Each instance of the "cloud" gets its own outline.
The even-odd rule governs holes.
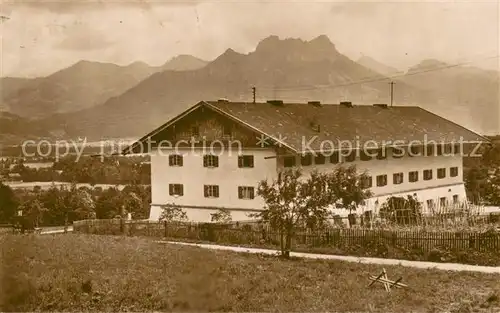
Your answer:
[[[64,50],[87,51],[104,49],[111,46],[115,43],[107,39],[100,33],[91,31],[86,31],[88,32],[84,32],[68,36],[54,46],[54,48]]]
[[[195,6],[206,0],[126,0],[119,0],[111,2],[105,2],[102,0],[60,0],[56,1],[50,0],[41,0],[37,1],[27,0],[5,0],[2,5],[12,7],[24,7],[36,10],[43,10],[61,14],[72,13],[78,12],[82,10],[100,10],[114,7],[129,8],[151,9],[152,7],[167,6]]]

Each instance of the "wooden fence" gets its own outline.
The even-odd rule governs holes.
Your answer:
[[[399,231],[331,228],[319,232],[301,231],[295,236],[294,245],[318,248],[347,247],[375,248],[383,246],[428,252],[436,248],[457,251],[500,252],[500,232],[438,232],[416,231]],[[239,225],[231,224],[226,225],[207,223],[209,224],[185,223],[165,223],[142,221],[128,221],[117,219],[110,220],[86,220],[74,222],[74,232],[79,233],[117,235],[162,237],[189,240],[207,241],[216,243],[258,245],[269,245],[278,246],[280,236],[268,227],[256,224]]]

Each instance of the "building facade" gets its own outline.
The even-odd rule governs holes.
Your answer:
[[[249,214],[257,212],[264,207],[263,199],[256,195],[259,181],[275,179],[282,169],[290,167],[301,167],[305,176],[313,170],[330,171],[339,166],[355,165],[360,172],[365,172],[371,177],[367,183],[373,194],[358,211],[370,210],[375,213],[390,196],[414,196],[421,202],[425,213],[432,213],[445,207],[462,205],[466,200],[462,162],[463,153],[486,139],[449,121],[417,107],[405,107],[389,108],[382,106],[322,105],[317,103],[299,104],[285,104],[280,102],[260,103],[234,103],[222,100],[214,102],[200,102],[144,137],[127,149],[124,153],[149,153],[151,157],[151,172],[152,198],[150,220],[159,219],[163,206],[172,204],[182,207],[191,221],[208,222],[218,209],[230,210],[233,220],[250,220]],[[335,213],[346,214],[346,210],[334,209]]]

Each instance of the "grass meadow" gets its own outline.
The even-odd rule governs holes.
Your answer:
[[[159,244],[147,238],[72,234],[60,235],[2,235],[1,311],[113,311],[134,311],[225,312],[234,311],[313,312],[325,311],[348,312],[500,312],[500,275],[416,269],[392,266],[385,267],[391,280],[402,276],[409,289],[394,289],[389,295],[380,284],[368,288],[368,277],[381,272],[382,266],[332,261],[295,259],[285,260],[276,257],[207,250],[201,248]]]

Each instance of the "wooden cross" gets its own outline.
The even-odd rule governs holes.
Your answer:
[[[390,292],[391,287],[401,288],[408,287],[407,285],[401,283],[402,279],[402,277],[399,278],[395,281],[389,280],[387,276],[387,274],[385,268],[384,268],[381,274],[377,275],[379,276],[370,275],[369,279],[372,281],[368,287],[369,287],[378,282],[383,284],[387,292]]]

